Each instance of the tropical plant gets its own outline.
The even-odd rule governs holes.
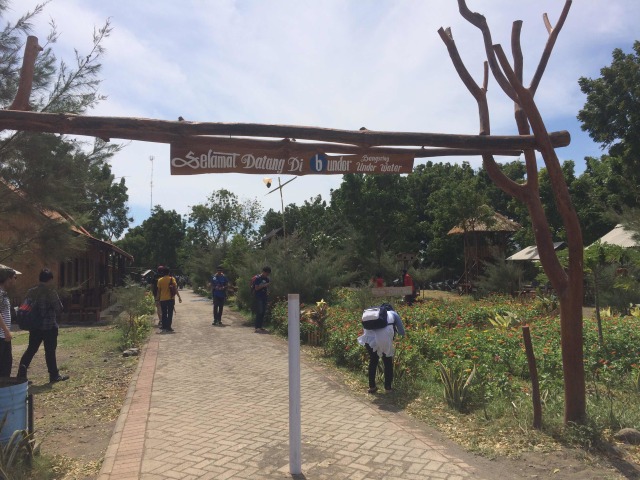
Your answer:
[[[301,320],[316,327],[319,332],[321,336],[324,332],[325,325],[325,321],[328,315],[328,304],[322,299],[313,306],[305,309],[301,313]]]
[[[464,370],[450,366],[446,368],[443,363],[437,362],[438,369],[444,388],[444,396],[447,403],[450,407],[458,411],[462,411],[466,408],[469,393],[476,371],[475,364],[468,376]]]
[[[506,330],[521,323],[518,315],[512,312],[507,312],[503,314],[496,313],[493,318],[489,318],[489,322],[497,329]]]

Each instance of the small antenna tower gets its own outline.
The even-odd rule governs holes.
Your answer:
[[[153,208],[153,174],[154,156],[152,155],[148,157],[151,163],[151,170],[150,189],[150,213],[152,212]]]

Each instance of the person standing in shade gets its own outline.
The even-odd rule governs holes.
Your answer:
[[[157,283],[157,299],[160,303],[162,314],[162,323],[161,332],[171,333],[175,332],[172,327],[173,315],[175,307],[175,296],[177,296],[181,304],[182,302],[175,278],[170,275],[170,269],[167,267],[162,267],[162,270],[159,272],[161,276]]]
[[[384,385],[385,391],[389,392],[393,390],[392,386],[393,378],[393,358],[395,350],[393,342],[396,332],[401,336],[405,336],[405,331],[404,326],[399,315],[392,308],[387,311],[387,326],[383,328],[373,330],[363,329],[363,333],[357,340],[359,344],[364,346],[369,354],[368,377],[369,386],[368,393],[375,393],[379,390],[376,385],[376,374],[380,357],[382,358],[384,369]]]
[[[265,333],[266,331],[263,327],[264,319],[267,307],[268,295],[268,289],[270,281],[269,277],[272,269],[268,266],[265,266],[262,271],[252,283],[252,289],[254,294],[255,326],[255,333]]]
[[[13,284],[17,278],[18,272],[10,268],[2,266],[0,269],[0,377],[10,377],[13,363],[12,351],[11,318],[11,305],[7,288]]]
[[[402,280],[403,286],[410,286],[412,289],[412,294],[404,296],[406,302],[410,306],[412,305],[415,299],[415,293],[416,291],[413,280],[411,276],[406,269],[402,269]]]
[[[27,378],[27,371],[34,356],[42,343],[44,343],[45,359],[51,383],[67,380],[69,376],[60,374],[58,369],[56,355],[59,326],[57,320],[62,310],[62,305],[59,297],[51,283],[54,277],[52,271],[44,267],[39,274],[39,284],[28,291],[25,296],[34,300],[33,308],[40,324],[29,331],[29,337],[28,346],[20,361],[17,378]]]
[[[210,282],[210,286],[212,291],[213,305],[213,321],[212,325],[218,325],[223,326],[221,321],[223,309],[227,294],[228,280],[223,271],[223,266],[219,265],[216,270],[216,274],[211,277]]]

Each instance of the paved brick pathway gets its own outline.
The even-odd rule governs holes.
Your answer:
[[[144,351],[105,457],[99,480],[230,479],[272,479],[293,478],[289,471],[288,420],[288,366],[286,342],[271,335],[258,334],[237,314],[226,310],[223,317],[224,327],[213,327],[211,302],[185,291],[174,322],[175,334],[154,334]],[[462,451],[405,414],[386,410],[377,404],[374,396],[353,394],[330,379],[328,373],[303,356],[301,369],[302,411],[302,475],[293,477],[303,479],[464,479],[493,478],[485,461]]]

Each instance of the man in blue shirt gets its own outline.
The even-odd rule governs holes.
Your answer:
[[[268,296],[269,278],[272,269],[268,266],[265,266],[262,270],[261,274],[255,279],[252,286],[255,298],[254,306],[255,312],[255,333],[265,333],[266,331],[263,327],[264,317],[266,312]]]
[[[223,272],[223,266],[219,265],[216,270],[216,274],[211,277],[210,282],[213,300],[213,321],[212,325],[216,325],[223,326],[221,321],[223,309],[227,293],[228,280]]]

